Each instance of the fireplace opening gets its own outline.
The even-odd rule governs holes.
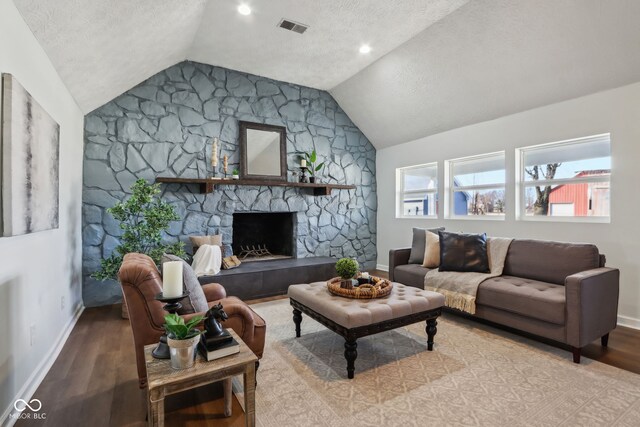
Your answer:
[[[293,231],[294,227],[294,213],[288,212],[262,213],[248,212],[233,213],[232,242],[233,254],[237,256],[243,261],[256,261],[289,258],[294,257]]]

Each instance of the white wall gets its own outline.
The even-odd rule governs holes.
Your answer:
[[[56,354],[82,308],[81,283],[81,205],[83,114],[65,87],[42,49],[10,0],[0,0],[0,73],[11,73],[60,125],[60,224],[59,229],[10,238],[0,238],[0,425],[13,423],[8,413],[16,398],[29,398],[55,358]],[[47,402],[43,402],[42,412],[54,410]],[[33,346],[30,335],[33,324],[34,328]]]
[[[434,135],[377,151],[378,215],[378,264],[380,268],[388,267],[388,249],[411,246],[411,227],[427,227],[441,225],[452,231],[485,232],[489,235],[593,243],[607,256],[607,265],[621,269],[619,323],[640,328],[640,83],[598,93]],[[507,176],[515,176],[515,148],[543,143],[610,132],[612,141],[611,220],[610,224],[525,222],[515,220],[515,190],[512,178],[507,188],[507,202],[508,212],[504,221],[473,220],[443,220],[442,207],[438,219],[395,219],[395,168],[437,161],[441,178],[445,159],[506,150]],[[439,192],[443,195],[444,183],[442,178],[439,183]]]

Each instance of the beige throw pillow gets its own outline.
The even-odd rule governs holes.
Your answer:
[[[435,268],[439,266],[440,260],[440,254],[439,235],[434,233],[427,230],[425,234],[425,249],[424,258],[422,266],[428,268]]]
[[[209,236],[190,236],[191,244],[192,242],[193,247],[199,247],[203,245],[211,245],[222,246],[222,235],[213,235]]]

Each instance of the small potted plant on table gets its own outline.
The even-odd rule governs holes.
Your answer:
[[[353,286],[353,278],[358,271],[359,267],[358,263],[355,259],[349,258],[343,258],[338,260],[336,264],[336,272],[342,278],[341,284],[341,288],[351,289]]]
[[[165,316],[165,329],[167,333],[167,343],[170,349],[171,365],[172,369],[183,369],[193,367],[195,360],[195,350],[200,338],[202,331],[194,327],[202,321],[204,317],[200,315],[194,317],[186,323],[183,318],[176,314],[170,314]]]

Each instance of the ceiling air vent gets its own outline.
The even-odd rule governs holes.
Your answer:
[[[293,31],[300,34],[303,34],[309,27],[306,25],[294,22],[286,19],[282,19],[279,23],[278,26],[287,30]]]

